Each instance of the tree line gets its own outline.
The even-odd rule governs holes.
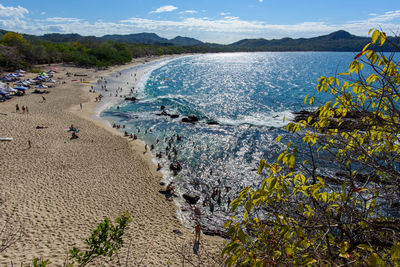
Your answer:
[[[85,38],[79,41],[69,42],[53,42],[37,40],[27,40],[21,34],[13,32],[7,32],[2,37],[0,41],[0,68],[6,71],[9,71],[21,68],[28,68],[33,65],[38,64],[47,64],[64,62],[73,64],[84,67],[97,67],[101,68],[130,62],[134,58],[189,53],[220,52],[223,50],[219,47],[205,46],[171,46],[151,44],[152,45],[124,43],[110,40],[96,40],[92,38]]]

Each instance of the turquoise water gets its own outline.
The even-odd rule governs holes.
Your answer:
[[[273,139],[282,134],[284,143],[292,138],[285,132],[285,126],[293,117],[291,112],[310,107],[304,105],[304,97],[309,94],[316,95],[316,80],[323,75],[334,75],[345,70],[353,58],[355,53],[319,52],[272,52],[270,53],[238,53],[197,55],[184,57],[157,64],[142,78],[141,85],[133,90],[135,96],[141,100],[134,102],[128,102],[109,108],[100,115],[113,123],[124,125],[127,133],[134,133],[149,145],[154,144],[153,155],[162,152],[162,159],[155,159],[163,166],[162,171],[166,182],[174,181],[179,193],[191,192],[201,196],[198,206],[201,212],[203,221],[210,225],[218,225],[225,216],[229,199],[233,200],[243,186],[258,186],[264,177],[256,172],[260,158],[273,161],[283,148],[281,144],[276,144]],[[112,88],[127,87],[134,78],[135,68],[123,72],[120,79],[110,79],[107,87]],[[169,169],[170,162],[180,161],[183,168],[175,177]],[[201,122],[194,124],[182,123],[181,119],[190,115],[196,115]],[[161,105],[170,114],[176,114],[180,117],[173,119],[166,116],[159,116]],[[321,94],[317,96],[320,102],[326,101],[330,96]],[[182,136],[182,141],[176,141],[176,134]],[[210,200],[214,206],[214,212],[210,212]],[[188,218],[193,215],[189,210],[184,217]],[[213,199],[212,192],[220,190]],[[206,122],[215,122],[219,125],[210,125]],[[177,156],[172,152],[174,147],[177,151]],[[170,154],[169,160],[166,153]]]

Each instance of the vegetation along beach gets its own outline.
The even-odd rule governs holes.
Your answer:
[[[399,56],[398,33],[400,12],[390,0],[377,9],[372,1],[364,1],[362,6],[346,2],[347,9],[338,9],[338,3],[314,4],[316,10],[332,10],[323,18],[312,15],[295,1],[289,1],[283,18],[282,4],[254,0],[252,4],[235,1],[228,7],[216,1],[213,5],[191,1],[187,3],[127,3],[125,8],[101,0],[95,7],[79,2],[79,10],[66,4],[41,1],[39,6],[24,0],[16,2],[4,1],[0,7],[0,266],[378,266],[397,266],[400,260],[399,107]]]

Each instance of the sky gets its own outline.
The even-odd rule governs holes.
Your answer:
[[[370,28],[384,29],[389,35],[400,34],[400,0],[242,0],[125,0],[24,0],[4,1],[0,0],[0,29],[22,33],[41,35],[48,33],[77,33],[83,35],[102,36],[108,34],[128,34],[146,32],[155,33],[162,37],[170,39],[179,36],[191,37],[206,42],[228,44],[246,38],[254,38],[277,39],[286,37],[297,38],[303,37],[308,38],[327,34],[339,30],[345,30],[355,35],[362,36],[367,36]]]

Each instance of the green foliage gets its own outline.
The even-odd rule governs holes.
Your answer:
[[[27,42],[23,37],[22,35],[14,32],[7,32],[7,33],[3,35],[0,42],[8,46],[21,46],[27,43]]]
[[[45,260],[37,258],[35,258],[32,263],[33,263],[33,267],[46,267],[50,262],[49,260]]]
[[[123,241],[122,237],[128,225],[131,220],[128,214],[123,214],[115,220],[115,225],[106,217],[103,222],[98,225],[96,229],[93,230],[92,234],[86,241],[87,249],[83,250],[83,251],[75,247],[69,251],[70,255],[70,258],[79,264],[79,266],[84,266],[88,264],[98,257],[102,256],[111,258],[122,246],[123,245]]]
[[[400,251],[400,224],[398,209],[400,194],[400,111],[398,101],[400,97],[400,66],[395,54],[388,57],[371,50],[367,44],[361,53],[350,63],[348,72],[340,74],[341,79],[334,77],[322,77],[318,80],[317,91],[330,94],[336,99],[321,106],[308,119],[287,125],[287,130],[300,138],[308,149],[307,153],[301,150],[302,162],[296,157],[302,147],[296,148],[290,142],[274,163],[268,163],[264,160],[260,161],[258,172],[267,171],[268,175],[259,189],[245,188],[231,204],[231,210],[244,214],[238,217],[233,216],[225,225],[231,240],[226,243],[222,254],[227,255],[227,265],[246,264],[253,266],[286,265],[359,265],[366,266],[399,265]],[[386,34],[377,30],[373,30],[371,44],[384,45],[387,41]],[[325,166],[333,166],[338,173],[324,173]],[[305,103],[313,104],[314,98],[307,97]],[[373,71],[365,75],[365,65]],[[398,51],[396,44],[388,42]]]

